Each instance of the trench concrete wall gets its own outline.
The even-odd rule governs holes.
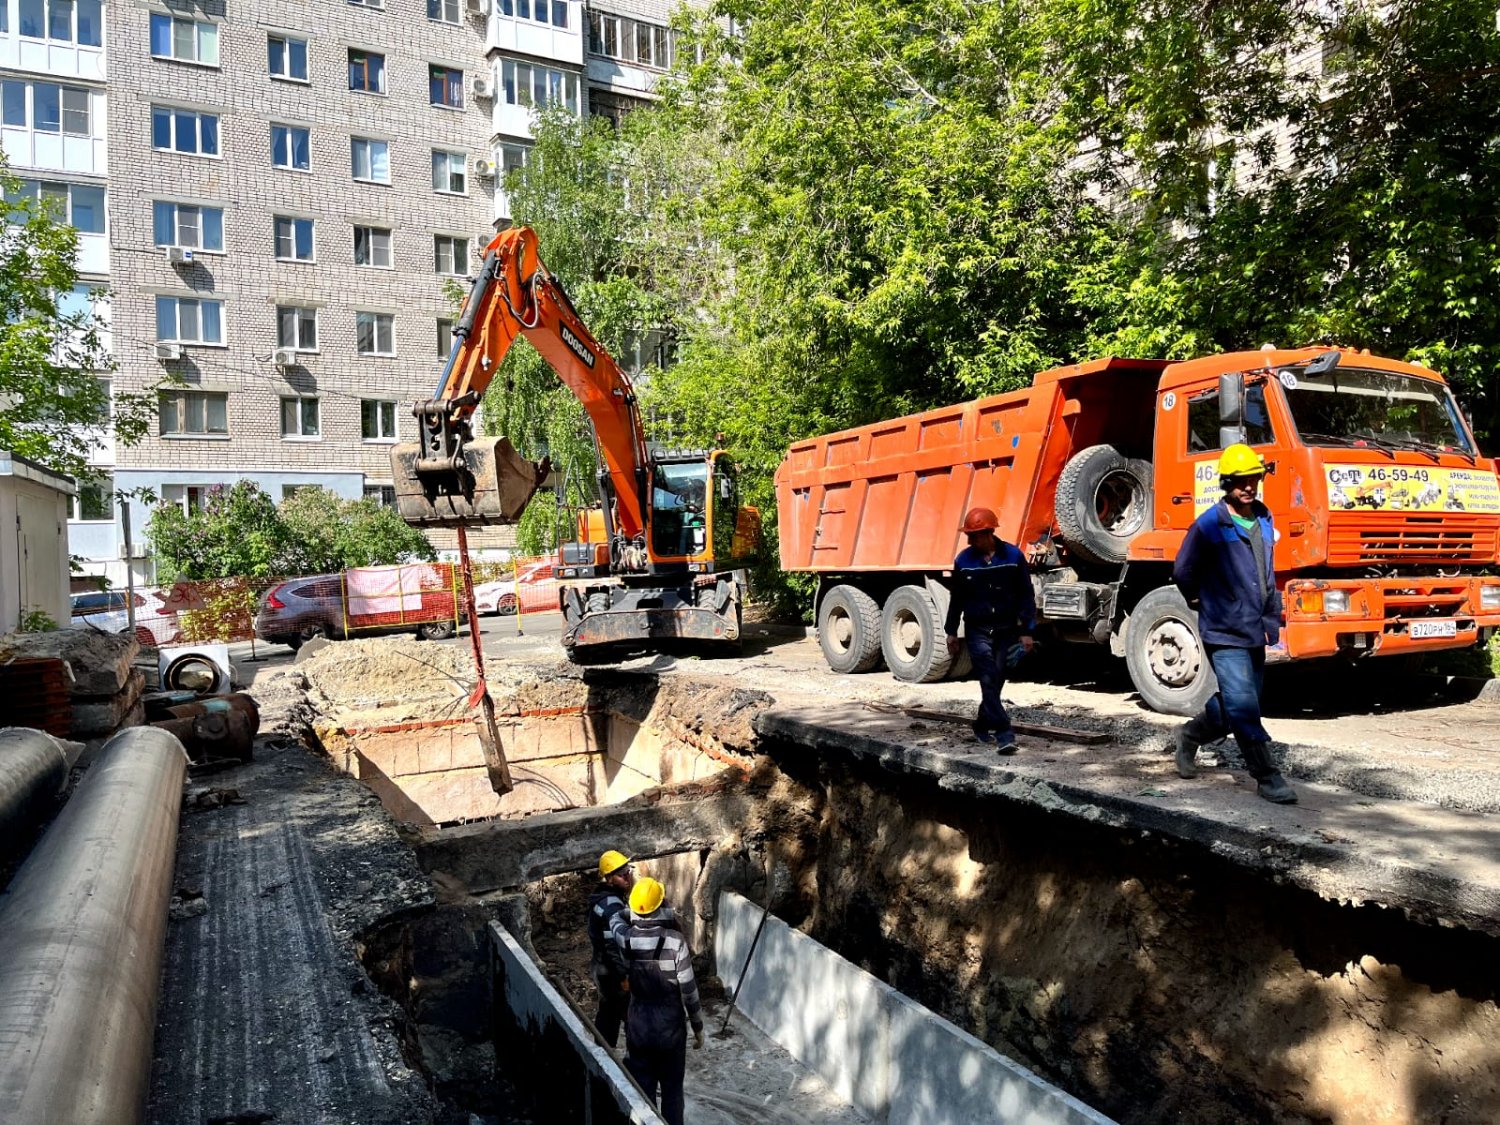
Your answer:
[[[979,1122],[1003,1122],[1009,1125],[1110,1125],[1107,1118],[773,916],[767,919],[744,979],[737,1006],[752,1021],[859,1110],[884,1125],[969,1125]],[[715,955],[716,971],[728,990],[734,988],[760,922],[763,909],[728,889],[719,898]]]
[[[494,921],[489,926],[496,1049],[508,1076],[531,1101],[543,1120],[564,1125],[663,1125],[662,1120],[612,1055],[600,1045],[563,996],[548,981],[514,936]]]

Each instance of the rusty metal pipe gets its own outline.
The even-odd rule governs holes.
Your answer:
[[[7,856],[27,837],[26,831],[47,809],[49,800],[61,792],[67,781],[69,765],[64,747],[51,735],[38,730],[17,727],[0,729],[0,858]]]
[[[0,911],[0,1120],[9,1125],[131,1125],[142,1120],[149,1082],[155,1016],[187,758],[179,741],[165,731],[145,726],[122,731],[107,742],[65,808],[13,879]]]

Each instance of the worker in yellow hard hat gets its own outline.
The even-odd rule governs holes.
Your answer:
[[[643,876],[630,891],[630,923],[617,935],[627,964],[631,1003],[626,1017],[627,1067],[669,1125],[683,1125],[687,1026],[693,1029],[694,1050],[703,1047],[703,1021],[689,944],[670,913],[661,882]]]
[[[999,520],[992,508],[972,507],[960,528],[969,543],[954,559],[945,629],[948,652],[955,657],[966,643],[981,690],[981,701],[973,727],[977,740],[996,746],[1001,756],[1016,752],[1015,736],[1000,697],[1006,673],[1032,650],[1036,619],[1035,597],[1026,560],[1020,549],[998,537]],[[965,636],[961,642],[957,634],[962,620]]]
[[[1262,798],[1275,803],[1294,803],[1298,796],[1281,775],[1270,753],[1270,738],[1261,720],[1261,705],[1266,647],[1278,642],[1283,607],[1274,571],[1274,549],[1277,536],[1270,510],[1257,498],[1267,467],[1262,457],[1247,444],[1235,443],[1224,449],[1217,466],[1224,498],[1197,518],[1185,537],[1174,564],[1173,579],[1192,608],[1197,608],[1199,634],[1219,688],[1200,714],[1177,731],[1174,762],[1181,778],[1196,777],[1196,752],[1201,745],[1233,735]]]
[[[588,932],[592,949],[591,971],[599,994],[595,1025],[602,1039],[612,1047],[618,1044],[619,1032],[629,1006],[626,962],[614,931],[625,923],[626,901],[635,881],[631,860],[619,850],[608,850],[601,855],[598,864],[599,884],[588,900]]]

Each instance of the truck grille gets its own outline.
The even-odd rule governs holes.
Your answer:
[[[1493,562],[1496,558],[1496,526],[1492,517],[1460,514],[1402,514],[1392,513],[1351,518],[1331,517],[1328,544],[1328,564],[1333,565],[1355,565],[1374,562]]]

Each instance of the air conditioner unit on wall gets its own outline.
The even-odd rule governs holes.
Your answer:
[[[495,161],[487,158],[476,158],[473,162],[473,168],[475,175],[484,178],[493,178],[497,173],[497,167]]]
[[[273,361],[276,367],[283,369],[293,366],[297,363],[297,354],[294,348],[277,348],[273,353]]]
[[[165,255],[169,264],[191,264],[194,259],[193,250],[175,246],[167,246],[165,250]]]
[[[471,88],[472,95],[477,99],[487,100],[493,97],[493,88],[489,79],[484,76],[477,76],[472,79]]]
[[[155,346],[156,358],[160,361],[167,361],[178,360],[182,358],[182,347],[179,343],[171,342],[158,342]]]

